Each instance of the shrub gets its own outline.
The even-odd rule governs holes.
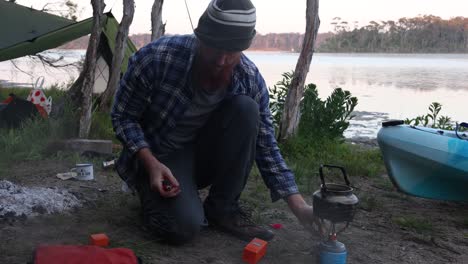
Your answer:
[[[351,96],[351,92],[336,88],[328,98],[324,101],[319,98],[317,88],[315,84],[308,84],[305,88],[304,95],[301,101],[301,114],[298,135],[302,137],[311,138],[325,138],[334,139],[343,137],[343,133],[349,125],[349,120],[353,118],[352,113],[358,101],[356,97]],[[293,72],[282,73],[282,80],[277,83],[274,87],[269,89],[270,95],[270,109],[272,113],[274,125],[277,131],[283,113],[285,100],[287,95],[287,91],[291,84]]]

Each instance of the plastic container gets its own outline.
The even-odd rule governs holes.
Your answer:
[[[322,264],[346,264],[347,257],[347,253],[345,245],[335,239],[329,239],[328,241],[324,241],[319,244],[319,263]]]

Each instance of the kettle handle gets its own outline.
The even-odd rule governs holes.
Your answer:
[[[345,183],[346,181],[347,186],[350,186],[350,182],[347,176],[347,174],[344,168],[345,167],[335,165],[321,164],[319,169],[319,173],[322,184],[322,185],[326,191],[326,186],[324,178],[323,169],[324,167],[329,168],[333,168],[340,169],[344,177]]]

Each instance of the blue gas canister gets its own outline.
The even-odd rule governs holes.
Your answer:
[[[322,264],[346,264],[347,254],[346,248],[344,244],[336,240],[337,239],[333,237],[326,241],[322,241],[319,245],[319,263]]]

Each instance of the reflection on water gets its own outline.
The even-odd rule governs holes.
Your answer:
[[[468,121],[465,104],[468,99],[468,54],[462,54],[365,54],[315,54],[313,58],[307,81],[317,84],[320,97],[325,98],[337,87],[349,90],[359,101],[355,111],[371,113],[373,117],[372,121],[366,120],[354,120],[346,133],[348,137],[360,135],[375,137],[382,120],[389,119],[403,119],[410,118],[427,113],[429,105],[433,102],[438,102],[443,105],[441,114],[452,117],[456,121]],[[282,72],[294,69],[298,54],[257,52],[248,54],[261,70],[268,84],[272,85],[279,80]]]
[[[441,114],[452,117],[456,121],[468,121],[465,104],[468,99],[468,54],[335,54],[314,54],[307,81],[317,84],[319,95],[323,98],[327,97],[337,86],[350,91],[358,98],[357,115],[356,119],[346,133],[347,137],[357,135],[375,137],[382,120],[412,118],[418,115],[426,114],[428,106],[433,102],[438,102],[443,105]],[[61,70],[44,70],[41,65],[33,64],[29,59],[18,59],[18,65],[32,76],[25,74],[15,69],[9,62],[0,62],[0,79],[18,82],[33,82],[38,76],[45,75],[47,84],[65,82],[71,78],[75,78],[79,74],[75,69]],[[294,69],[298,56],[294,53],[268,52],[246,52],[247,56],[256,63],[269,86],[273,85],[281,79],[281,74]],[[64,56],[67,61],[75,61],[80,59],[85,53],[81,51],[53,51],[48,53],[57,56]]]

